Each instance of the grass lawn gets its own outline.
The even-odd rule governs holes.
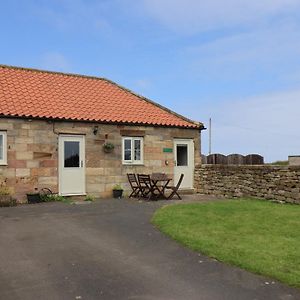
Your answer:
[[[167,206],[158,210],[153,217],[152,221],[160,230],[187,247],[224,262],[229,263],[256,273],[271,277],[293,286],[300,287],[300,205],[276,204],[272,202],[249,199],[242,199],[218,202],[185,204]]]

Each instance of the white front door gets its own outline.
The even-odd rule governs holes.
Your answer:
[[[175,161],[174,168],[174,184],[176,185],[179,179],[181,174],[184,174],[184,177],[180,187],[180,189],[193,189],[194,167],[194,141],[191,139],[174,139],[174,157]]]
[[[59,138],[59,191],[60,195],[81,195],[85,194],[85,137],[80,135],[60,135]]]

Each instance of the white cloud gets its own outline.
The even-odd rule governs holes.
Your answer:
[[[105,13],[109,4],[108,2],[96,1],[92,1],[88,3],[84,1],[80,0],[53,0],[53,6],[49,5],[49,2],[39,3],[35,5],[35,11],[36,15],[40,17],[44,21],[45,21],[61,30],[74,30],[78,31],[83,30],[93,30],[97,32],[104,33],[113,29],[107,19],[104,18]]]
[[[39,65],[40,68],[49,70],[67,72],[71,72],[71,65],[67,58],[62,54],[58,52],[48,52],[44,54],[41,57]]]
[[[255,1],[233,0],[209,0],[211,1],[203,0],[144,0],[143,3],[146,12],[174,31],[186,33],[193,33],[221,28],[248,24],[254,22],[264,22],[266,18],[275,16],[287,12],[293,12],[296,8],[300,8],[300,4],[298,0],[265,0]]]
[[[220,78],[236,78],[240,79],[246,76],[256,75],[253,79],[257,78],[261,72],[265,71],[270,75],[294,81],[298,79],[298,71],[299,66],[295,63],[300,54],[300,26],[292,22],[286,22],[285,24],[275,25],[270,28],[265,28],[260,30],[237,34],[233,36],[225,37],[202,45],[190,46],[186,48],[186,53],[191,59],[190,67],[193,75],[194,74],[201,76]],[[285,72],[294,73],[294,75],[288,76]]]
[[[201,111],[201,115],[212,116],[212,129],[213,152],[226,154],[235,153],[249,154],[250,153],[259,153],[265,156],[267,161],[282,160],[287,159],[288,155],[300,154],[300,135],[298,123],[299,123],[300,101],[300,89],[296,90],[258,96],[242,100],[230,101],[220,104],[209,105],[200,107],[189,114],[197,120],[196,110]],[[203,152],[207,154],[208,136],[208,132],[203,133]],[[207,126],[208,120],[201,120],[206,122]]]
[[[148,79],[139,79],[135,81],[134,84],[137,89],[143,91],[149,88],[150,86],[151,88],[151,81]]]

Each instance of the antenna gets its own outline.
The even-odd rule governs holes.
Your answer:
[[[209,156],[212,152],[212,120],[213,119],[209,118]]]

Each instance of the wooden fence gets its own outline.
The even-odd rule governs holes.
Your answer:
[[[222,154],[211,154],[207,156],[205,155],[201,155],[202,164],[225,165],[264,165],[264,157],[260,155],[256,154],[250,154],[245,156],[240,154],[231,154],[226,156]]]

